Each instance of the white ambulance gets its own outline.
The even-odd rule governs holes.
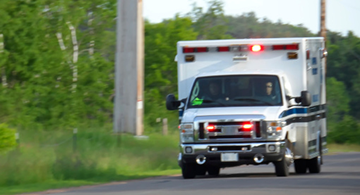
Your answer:
[[[183,178],[193,178],[197,175],[219,175],[221,168],[252,164],[256,165],[274,163],[276,176],[289,176],[289,167],[294,161],[295,173],[319,173],[322,162],[322,155],[327,152],[326,145],[326,105],[324,60],[327,54],[324,48],[324,39],[320,37],[304,37],[298,38],[235,39],[230,40],[178,41],[176,60],[178,64],[178,100],[173,94],[169,94],[166,99],[167,110],[179,110],[180,126],[180,152],[178,158],[179,164],[182,169]]]

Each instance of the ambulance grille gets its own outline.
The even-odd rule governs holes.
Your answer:
[[[222,131],[222,129],[216,129],[217,134],[215,135],[216,134],[209,135],[208,139],[225,139],[244,138],[251,138],[251,135],[235,135],[237,134],[231,135],[224,135]],[[226,126],[242,125],[244,123],[249,123],[247,122],[219,122],[215,123],[210,123],[217,126],[227,127]],[[204,123],[199,123],[199,139],[203,139],[206,138],[206,133],[207,133],[204,127]],[[254,123],[255,137],[257,138],[261,138],[261,135],[260,122],[256,122]],[[238,132],[242,132],[240,128],[238,131]]]

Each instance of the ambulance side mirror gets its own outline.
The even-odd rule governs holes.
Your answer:
[[[307,91],[301,91],[301,105],[304,106],[310,106],[311,104],[311,96],[309,92]]]
[[[169,94],[168,96],[167,94],[166,101],[166,108],[169,110],[174,110],[179,109],[177,108],[181,105],[181,101],[176,100],[174,95],[173,94]]]

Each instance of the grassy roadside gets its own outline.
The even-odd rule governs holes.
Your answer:
[[[40,191],[59,188],[98,184],[114,181],[119,181],[165,175],[179,174],[180,171],[176,161],[178,152],[178,134],[170,131],[168,136],[164,136],[156,133],[148,135],[148,139],[138,139],[131,135],[122,135],[119,137],[113,134],[111,130],[88,129],[84,130],[79,129],[75,140],[71,131],[67,132],[62,131],[56,132],[35,132],[29,131],[21,132],[20,148],[0,157],[0,194],[11,194]]]
[[[31,184],[15,185],[17,186],[0,187],[0,194],[5,194],[7,195],[25,193],[38,192],[57,189],[61,192],[61,189],[65,189],[75,187],[86,186],[99,185],[111,182],[116,182],[132,180],[136,179],[140,179],[159,176],[171,175],[180,174],[182,170],[178,169],[173,169],[169,170],[157,171],[152,171],[144,172],[136,174],[128,175],[120,175],[113,180],[109,180],[105,179],[103,181],[99,180],[98,181],[76,180],[72,180],[60,181],[56,180],[52,181],[47,181],[40,183]]]
[[[360,145],[354,144],[328,144],[329,153],[327,154],[333,154],[341,152],[360,152]]]
[[[52,189],[57,189],[81,186],[101,184],[117,181],[121,181],[167,175],[180,174],[181,172],[177,164],[176,159],[178,151],[178,136],[176,132],[170,133],[169,137],[157,134],[149,135],[149,139],[139,140],[129,135],[123,135],[119,138],[108,131],[89,130],[83,131],[80,130],[77,136],[76,146],[76,150],[74,150],[73,140],[68,141],[69,135],[62,132],[37,132],[35,135],[33,132],[23,133],[26,137],[22,141],[19,149],[11,153],[0,159],[0,194],[16,194],[28,192],[37,192]],[[328,146],[330,155],[340,152],[360,152],[360,145],[349,145],[329,144]],[[50,144],[48,143],[63,143],[61,144]]]

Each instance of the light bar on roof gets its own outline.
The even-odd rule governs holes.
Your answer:
[[[250,45],[232,45],[228,46],[208,47],[183,47],[183,53],[194,53],[215,52],[245,52],[247,51],[258,52],[266,50],[299,50],[299,43],[294,43],[290,44],[272,45],[264,45],[258,44]]]

